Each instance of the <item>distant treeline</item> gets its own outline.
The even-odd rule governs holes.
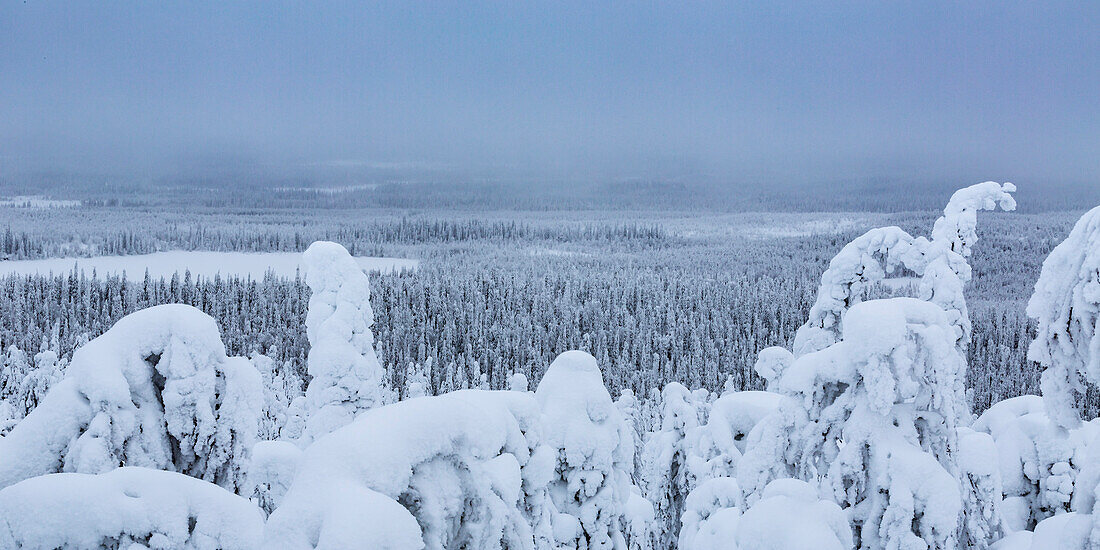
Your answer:
[[[586,182],[556,181],[477,182],[365,180],[342,178],[337,180],[302,177],[274,178],[252,175],[187,177],[154,180],[49,174],[13,176],[0,179],[0,194],[22,195],[39,194],[82,200],[89,206],[143,206],[178,209],[187,207],[289,209],[303,208],[336,209],[356,208],[544,211],[597,210],[837,212],[886,212],[934,210],[941,208],[955,188],[976,182],[893,178],[857,178],[808,184],[779,181],[729,181],[725,182],[669,181]],[[1100,186],[1095,182],[1020,181],[1017,196],[1023,212],[1079,210],[1086,204],[1100,204]]]
[[[261,226],[233,222],[233,217],[228,215],[220,222],[209,225],[160,221],[140,227],[76,226],[80,221],[69,221],[72,229],[53,227],[53,231],[34,234],[24,231],[15,232],[9,225],[0,238],[0,253],[7,259],[28,259],[71,256],[144,254],[162,250],[269,251],[303,251],[315,240],[329,240],[344,243],[353,255],[382,255],[386,251],[380,246],[390,244],[421,244],[484,241],[493,242],[537,241],[563,243],[574,242],[594,243],[610,242],[640,246],[658,246],[666,240],[666,232],[660,224],[622,221],[605,223],[589,222],[572,224],[538,225],[516,221],[497,221],[434,219],[402,219],[344,224],[327,223]]]

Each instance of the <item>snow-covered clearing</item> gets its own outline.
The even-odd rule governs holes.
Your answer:
[[[63,200],[51,199],[36,195],[25,195],[0,198],[0,207],[40,208],[61,208],[76,207],[82,204],[80,200]]]
[[[85,258],[60,258],[0,261],[0,274],[15,274],[19,275],[68,273],[75,267],[90,276],[93,270],[100,276],[125,273],[128,280],[141,282],[147,269],[152,278],[168,278],[177,272],[181,274],[187,269],[195,276],[212,277],[219,273],[223,276],[232,275],[260,279],[269,269],[277,275],[293,277],[301,265],[302,254],[293,252],[247,253],[241,252],[181,251],[168,251],[148,254],[124,256],[101,256]],[[356,261],[363,270],[381,272],[398,271],[402,269],[418,269],[419,261],[415,259],[376,257],[355,257]]]

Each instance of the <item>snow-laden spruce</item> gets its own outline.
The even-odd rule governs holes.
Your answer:
[[[996,403],[982,414],[973,425],[974,430],[991,435],[994,442],[1004,498],[999,507],[1006,531],[1010,532],[1034,529],[1037,523],[1054,515],[1070,511],[1076,480],[1087,459],[1087,449],[1100,425],[1097,420],[1066,431],[1056,425],[1047,414],[1042,398],[1030,395],[1012,398]]]
[[[228,358],[213,319],[190,305],[165,305],[138,311],[119,320],[110,330],[76,350],[63,380],[54,385],[39,405],[0,440],[0,488],[31,477],[57,472],[102,473],[126,465],[179,472],[236,491],[243,486],[249,451],[256,439],[258,420],[263,401],[260,375],[246,358]]]
[[[820,486],[823,494],[848,511],[858,548],[922,547],[947,550],[968,544],[959,538],[971,536],[963,528],[963,497],[960,492],[956,429],[967,410],[960,388],[966,364],[955,345],[955,329],[947,312],[932,303],[907,297],[861,302],[846,312],[841,340],[822,350],[798,357],[777,382],[776,389],[786,396],[775,413],[765,418],[749,437],[748,447],[738,466],[738,480],[750,507],[763,498],[766,486],[776,478],[795,477]],[[980,533],[996,532],[998,519],[994,515]]]
[[[1096,505],[1100,492],[1100,429],[1092,422],[1082,425],[1075,401],[1085,391],[1085,382],[1100,383],[1100,206],[1087,213],[1077,222],[1067,238],[1054,249],[1046,260],[1027,308],[1027,314],[1038,322],[1037,334],[1029,349],[1029,358],[1043,366],[1041,387],[1045,414],[1050,423],[1038,430],[1037,476],[1039,483],[1037,502],[1042,507],[1036,514],[1033,503],[1029,519],[1033,521],[1051,513],[1055,514],[1039,522],[1031,536],[1023,534],[1004,543],[1001,548],[1084,550],[1100,547],[1100,512]]]
[[[1082,376],[1094,384],[1100,384],[1100,278],[1100,206],[1088,212],[1077,222],[1067,238],[1055,248],[1044,262],[1034,293],[1027,306],[1027,314],[1038,322],[1037,334],[1029,349],[1029,359],[1039,363],[1044,369],[1042,376],[1043,398],[1052,419],[1061,426],[1071,428],[1081,422],[1075,405],[1076,394],[1083,393]]]
[[[147,548],[191,550],[252,550],[260,548],[263,528],[263,515],[251,502],[218,486],[177,473],[137,467],[123,467],[101,474],[59,473],[30,478],[0,490],[0,548],[29,550],[78,549],[142,549]]]
[[[759,422],[777,410],[782,396],[776,393],[761,391],[730,392],[715,400],[710,408],[707,422],[689,431],[685,445],[687,449],[687,468],[695,484],[713,478],[735,476],[737,464],[746,450],[747,437]]]
[[[385,372],[375,355],[372,329],[374,318],[370,303],[370,283],[368,277],[343,246],[333,242],[316,241],[303,254],[305,280],[311,290],[305,329],[309,340],[308,371],[311,378],[304,397],[295,400],[291,407],[292,418],[288,430],[288,437],[298,438],[303,447],[317,438],[351,422],[360,413],[393,400],[384,384]]]
[[[28,361],[27,355],[16,346],[10,346],[3,365],[0,370],[4,371],[0,377],[0,436],[5,435],[10,430],[41,402],[50,388],[63,378],[63,371],[67,366],[67,361],[59,358],[55,350],[57,346],[56,337],[52,343],[43,342],[43,350],[35,354],[32,361]]]
[[[695,484],[687,466],[688,454],[685,444],[687,434],[699,426],[699,415],[695,401],[689,390],[678,382],[671,382],[665,386],[661,394],[662,402],[661,425],[659,430],[648,435],[642,454],[640,476],[644,496],[654,504],[657,524],[658,546],[662,548],[670,548],[678,536],[684,501]]]
[[[634,448],[629,430],[604,385],[601,372],[594,357],[582,351],[567,351],[554,360],[537,387],[535,395],[542,410],[544,444],[549,448],[552,464],[549,493],[557,513],[554,518],[554,534],[558,547],[585,550],[620,548],[625,545],[623,516],[631,491],[630,473],[632,469]]]
[[[977,240],[976,215],[978,210],[1015,210],[1016,204],[1011,194],[1017,189],[1010,183],[983,182],[955,191],[933,228],[931,241],[924,237],[914,237],[898,227],[875,228],[849,243],[832,260],[822,277],[816,300],[811,309],[809,319],[797,331],[793,347],[796,356],[823,349],[837,340],[841,334],[844,312],[860,301],[865,291],[870,285],[901,269],[920,275],[920,297],[939,305],[948,312],[959,331],[957,342],[963,348],[968,341],[971,327],[962,287],[971,278],[971,270],[966,260]]]

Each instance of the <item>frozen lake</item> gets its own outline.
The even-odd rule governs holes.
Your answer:
[[[293,252],[254,253],[238,252],[185,251],[168,251],[149,254],[125,256],[103,256],[83,258],[56,258],[32,260],[14,260],[0,261],[0,275],[57,274],[68,273],[75,267],[90,276],[94,268],[98,276],[124,273],[130,281],[142,281],[147,268],[152,278],[170,278],[173,273],[189,270],[193,276],[211,277],[219,273],[223,276],[234,275],[256,279],[262,278],[269,269],[279,275],[293,277],[297,268],[301,266],[301,253]],[[393,271],[403,269],[417,269],[419,260],[412,259],[377,257],[357,257],[356,260],[365,271]]]

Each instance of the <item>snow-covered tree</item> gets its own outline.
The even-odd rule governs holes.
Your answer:
[[[1066,431],[1050,420],[1040,396],[1027,395],[1001,401],[988,408],[975,422],[971,428],[992,437],[995,448],[1004,498],[999,507],[1005,530],[1009,532],[1034,529],[1037,523],[1053,515],[1070,511],[1076,480],[1087,459],[1087,448],[1096,427],[1091,422]]]
[[[963,528],[960,534],[960,545],[967,548],[978,548],[987,546],[990,542],[999,539],[1004,531],[1001,505],[1003,497],[1003,488],[997,450],[994,439],[990,435],[965,427],[959,427],[956,460],[962,485],[960,493],[963,500]]]
[[[119,320],[112,328],[76,351],[63,379],[52,387],[40,404],[5,437],[0,439],[0,488],[31,477],[56,472],[101,473],[126,465],[176,471],[238,491],[244,483],[244,468],[257,434],[258,419],[263,401],[260,376],[246,358],[227,358],[214,319],[186,305],[163,305],[135,312]]]
[[[122,467],[102,474],[58,473],[29,478],[0,490],[0,548],[18,548],[26,550],[51,550],[56,548],[117,549],[171,548],[202,550],[254,550],[260,547],[263,530],[263,518],[259,510],[247,500],[220,487],[177,473],[137,467]]]
[[[27,362],[25,354],[14,346],[9,348],[6,367],[8,372],[6,388],[0,390],[0,403],[0,435],[5,434],[38,405],[52,386],[61,380],[67,362],[59,357],[53,349],[45,347],[33,357],[33,366]]]
[[[949,315],[933,303],[910,298],[865,301],[850,308],[844,318],[842,340],[822,350],[799,357],[783,374],[775,387],[788,398],[751,433],[746,452],[738,466],[738,479],[750,506],[762,497],[765,486],[775,478],[796,477],[820,485],[823,491],[849,512],[859,547],[955,549],[963,530],[956,429],[967,409],[959,388],[966,364],[955,345],[956,333]]]
[[[687,434],[699,426],[698,407],[691,393],[683,385],[671,381],[662,391],[662,416],[660,429],[647,435],[642,455],[640,476],[643,493],[648,500],[654,504],[659,537],[659,547],[672,548],[679,533],[684,501],[695,484],[688,467],[689,454],[685,446]]]
[[[24,381],[29,377],[33,367],[26,354],[18,346],[8,346],[4,353],[2,369],[0,379],[0,435],[5,434],[34,407],[28,408],[28,401],[23,393],[25,386]]]
[[[510,391],[523,392],[529,391],[529,382],[527,376],[521,372],[513,372],[508,378],[508,388]]]
[[[861,301],[867,288],[900,268],[920,276],[920,297],[937,304],[947,312],[958,329],[957,344],[962,350],[969,340],[971,326],[962,288],[972,275],[967,259],[976,241],[976,213],[980,210],[993,210],[999,206],[1004,210],[1015,210],[1016,204],[1011,194],[1017,189],[1010,183],[985,182],[960,189],[954,193],[932,230],[932,239],[912,236],[898,227],[875,228],[849,243],[832,260],[822,277],[816,300],[810,311],[809,319],[797,331],[793,348],[795,356],[823,349],[838,340],[845,311]]]
[[[247,480],[252,489],[251,499],[268,515],[280,505],[296,475],[303,451],[294,442],[286,440],[264,440],[256,443],[252,450],[249,464]]]
[[[305,394],[292,410],[296,417],[291,423],[290,436],[298,438],[303,447],[321,436],[349,423],[360,413],[393,400],[391,393],[385,386],[385,373],[375,354],[372,327],[374,319],[370,303],[370,284],[367,276],[343,246],[333,242],[319,241],[310,245],[303,255],[305,278],[312,293],[306,320],[306,330],[309,341],[308,369],[311,379]]]
[[[1082,377],[1094,384],[1100,384],[1100,206],[1088,212],[1077,222],[1067,238],[1055,248],[1044,262],[1035,290],[1027,306],[1027,314],[1038,322],[1037,334],[1029,349],[1028,358],[1042,365],[1042,393],[1050,416],[1060,427],[1073,428],[1081,421],[1076,406],[1076,395],[1084,392]]]
[[[810,481],[822,480],[844,508],[852,507],[855,536],[864,544],[925,544],[936,549],[961,543],[983,545],[999,535],[1001,527],[991,473],[969,458],[988,446],[970,445],[960,467],[957,430],[971,419],[965,391],[966,352],[972,326],[962,288],[972,275],[967,259],[976,240],[976,214],[978,210],[1015,209],[1014,185],[985,182],[956,191],[932,229],[932,238],[914,237],[897,227],[874,228],[845,246],[833,259],[824,275],[808,320],[795,334],[793,363],[778,351],[762,355],[757,365],[772,389],[789,396],[752,437],[755,445],[739,466],[739,478],[751,504],[769,480],[790,475]],[[867,287],[900,269],[920,277],[919,299],[875,300],[873,306],[860,307]],[[922,472],[930,478],[919,486],[899,475],[906,470]],[[979,511],[977,517],[959,518],[965,502],[967,511]],[[858,330],[848,331],[850,323],[862,323]],[[949,341],[954,349],[949,353],[941,344]]]
[[[678,550],[708,550],[725,547],[736,548],[736,542],[724,528],[736,525],[742,512],[740,508],[741,492],[736,480],[730,477],[716,477],[702,482],[688,494],[682,518],[682,526],[678,536]]]
[[[255,353],[249,358],[253,366],[260,374],[264,390],[264,403],[260,423],[260,432],[259,436],[261,440],[274,440],[280,437],[283,429],[288,421],[290,405],[294,399],[300,396],[301,392],[298,379],[287,374],[287,368],[277,369],[275,361],[270,357],[263,354]]]
[[[626,427],[606,388],[594,357],[582,351],[562,352],[552,363],[534,392],[543,413],[543,440],[550,449],[554,460],[549,492],[558,513],[554,520],[554,533],[559,548],[586,550],[624,547],[622,515],[631,491],[630,473],[633,462],[633,445]]]
[[[407,368],[405,373],[403,398],[408,399],[425,396],[430,394],[430,384],[425,367],[419,363],[410,363]]]
[[[1053,462],[1048,475],[1040,477],[1049,481],[1047,491],[1040,486],[1040,496],[1061,497],[1055,504],[1064,504],[1064,496],[1071,491],[1070,512],[1055,515],[1040,522],[1030,542],[1031,548],[1090,549],[1100,545],[1100,511],[1096,506],[1100,491],[1100,439],[1096,428],[1083,430],[1076,404],[1079,395],[1084,393],[1085,382],[1100,384],[1100,206],[1087,213],[1077,222],[1067,238],[1054,249],[1045,261],[1034,292],[1027,306],[1027,314],[1038,322],[1037,334],[1029,349],[1028,358],[1043,367],[1041,383],[1045,412],[1054,426],[1043,434],[1042,446],[1052,448],[1055,452],[1044,449],[1042,466]],[[1084,460],[1079,460],[1079,438],[1086,433],[1089,441]],[[1073,466],[1083,461],[1079,472]]]

